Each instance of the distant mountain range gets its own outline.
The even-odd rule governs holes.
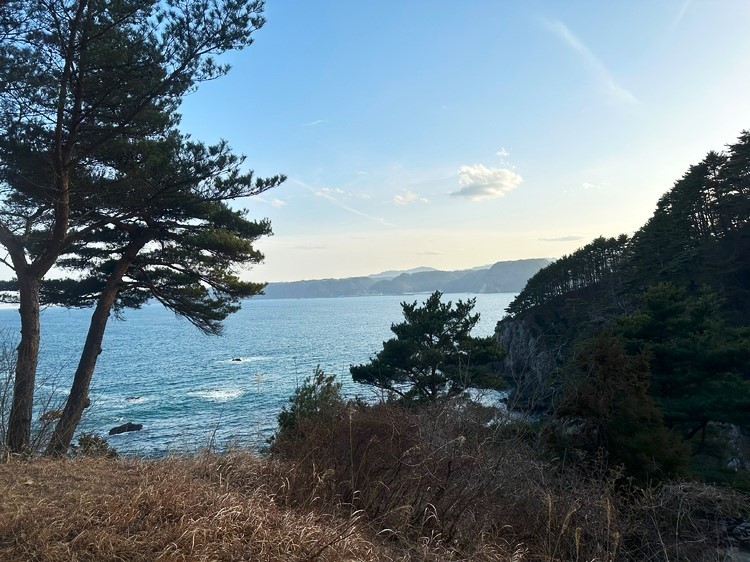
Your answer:
[[[446,293],[481,293],[518,292],[523,289],[528,279],[551,261],[543,258],[503,261],[493,264],[465,270],[451,271],[442,271],[431,268],[422,267],[404,271],[388,271],[368,276],[337,279],[310,280],[269,284],[265,290],[265,295],[257,298],[316,298],[375,295],[402,295],[416,293],[430,293],[436,290]]]

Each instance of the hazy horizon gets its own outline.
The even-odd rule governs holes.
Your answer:
[[[291,283],[305,281],[321,281],[331,279],[341,279],[353,277],[374,277],[391,273],[410,273],[416,270],[429,269],[437,271],[444,271],[448,272],[453,271],[476,270],[481,269],[488,269],[498,262],[515,261],[544,259],[551,260],[555,258],[543,257],[532,257],[530,258],[520,258],[517,260],[498,260],[491,263],[481,264],[465,267],[443,269],[431,266],[419,265],[413,267],[409,267],[396,269],[392,268],[375,271],[361,275],[347,275],[338,277],[303,278],[297,279],[293,279],[282,281],[268,281],[268,283]]]

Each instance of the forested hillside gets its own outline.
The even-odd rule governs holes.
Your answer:
[[[505,374],[515,381],[517,403],[585,420],[585,431],[573,443],[585,449],[604,449],[636,474],[674,473],[686,469],[720,480],[720,473],[748,466],[740,447],[750,427],[750,132],[746,131],[724,153],[710,152],[701,163],[692,166],[659,201],[652,217],[631,237],[599,238],[537,272],[507,309],[509,315],[498,324],[498,334],[508,350]]]
[[[746,131],[723,153],[709,152],[702,162],[691,167],[659,201],[653,217],[630,239],[624,234],[612,239],[599,238],[575,252],[559,259],[534,275],[507,310],[513,317],[536,306],[571,297],[584,288],[608,289],[613,297],[627,297],[631,302],[646,286],[666,281],[688,286],[693,293],[701,284],[708,284],[726,301],[727,309],[737,312],[734,316],[739,323],[747,320],[750,286],[750,151],[750,132]]]

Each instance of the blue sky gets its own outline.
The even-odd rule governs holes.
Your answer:
[[[227,77],[203,85],[182,104],[183,129],[202,141],[226,139],[259,175],[287,174],[286,183],[260,197],[237,202],[254,216],[270,218],[275,235],[258,243],[267,261],[245,275],[258,282],[352,276],[425,265],[443,269],[459,269],[504,260],[531,257],[560,257],[600,235],[632,233],[649,218],[660,195],[709,150],[720,150],[750,124],[750,2],[743,0],[680,0],[613,2],[575,1],[320,1],[266,0],[267,22],[250,47],[225,58],[234,67]]]

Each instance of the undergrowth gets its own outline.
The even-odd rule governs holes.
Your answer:
[[[243,450],[156,459],[118,458],[104,439],[83,434],[73,457],[63,460],[6,457],[0,466],[0,560],[183,560],[501,562],[722,561],[731,544],[727,523],[750,513],[747,496],[724,489],[691,482],[666,482],[650,487],[637,484],[603,462],[564,462],[545,453],[540,427],[514,422],[500,412],[465,399],[408,407],[395,403],[345,403],[333,378],[319,374],[308,383],[319,388],[297,391],[282,415],[281,428],[264,459]],[[308,403],[323,400],[325,408]]]

